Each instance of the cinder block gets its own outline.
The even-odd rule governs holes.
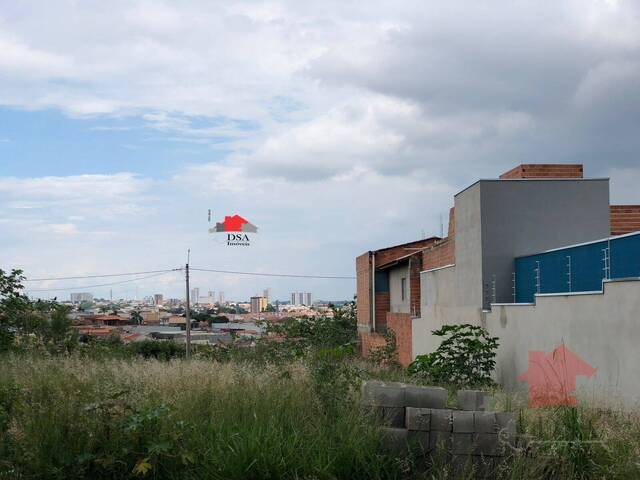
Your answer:
[[[443,450],[447,452],[451,451],[452,441],[452,436],[453,434],[449,432],[437,431],[431,430],[429,438],[429,446],[432,451],[436,451]]]
[[[494,433],[479,433],[474,435],[474,442],[476,446],[476,453],[480,455],[487,456],[497,456],[502,454],[503,452],[502,446],[499,439],[498,434]]]
[[[451,432],[452,430],[452,411],[448,409],[431,409],[430,427],[432,431]]]
[[[398,451],[406,450],[408,446],[408,430],[400,428],[382,427],[382,443],[383,447],[389,450]]]
[[[486,410],[488,406],[490,395],[486,392],[478,390],[457,390],[457,405],[460,410],[475,410],[482,411]]]
[[[496,414],[493,412],[474,412],[474,429],[476,433],[497,433],[498,429],[498,425],[496,419]]]
[[[405,407],[405,388],[404,384],[396,383],[386,383],[378,381],[365,381],[362,386],[362,403],[366,405],[390,407]]]
[[[453,433],[452,442],[452,453],[455,455],[469,455],[473,454],[475,450],[474,437],[473,433]]]
[[[429,452],[430,448],[430,432],[426,431],[414,431],[408,430],[408,442],[410,446],[416,453],[423,454]]]
[[[447,405],[448,393],[446,389],[438,387],[412,386],[406,386],[405,391],[405,398],[406,406],[420,408],[433,408],[444,409]]]
[[[474,412],[468,411],[453,411],[452,420],[453,423],[452,428],[453,433],[474,433]]]
[[[388,427],[401,428],[405,428],[405,409],[402,407],[374,407],[378,421],[382,424]]]
[[[427,408],[420,408],[406,407],[406,428],[410,430],[417,431],[428,431],[431,429],[430,424],[431,413],[431,409]]]

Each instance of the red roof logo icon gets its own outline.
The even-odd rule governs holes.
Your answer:
[[[541,351],[528,351],[528,370],[517,379],[529,383],[529,407],[541,407],[565,405],[571,406],[576,405],[576,398],[572,394],[576,388],[576,376],[592,377],[597,370],[563,345],[548,353]]]
[[[245,219],[239,215],[236,214],[232,216],[225,216],[224,222],[217,222],[215,228],[211,230],[217,232],[250,232],[257,233],[257,227],[249,222]]]

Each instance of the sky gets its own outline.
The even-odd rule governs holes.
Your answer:
[[[101,274],[177,268],[185,264],[188,248],[192,267],[259,272],[354,276],[356,256],[363,252],[440,233],[456,192],[479,178],[492,178],[520,163],[584,163],[586,176],[611,178],[611,203],[640,203],[640,3],[632,0],[480,1],[252,2],[180,1],[0,1],[0,269],[20,268],[31,278]],[[273,298],[288,299],[292,291],[311,291],[316,299],[350,299],[355,291],[355,281],[268,278],[193,272],[191,286],[225,292],[227,299],[245,299],[270,287]],[[159,293],[178,298],[185,293],[181,271],[120,285],[84,288],[107,281],[88,280],[28,282],[30,294],[67,299],[70,291],[92,291],[96,296],[132,297]],[[238,213],[259,228],[250,247],[228,247],[208,233],[207,212],[211,208],[214,222]]]

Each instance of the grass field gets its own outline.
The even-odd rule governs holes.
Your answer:
[[[299,361],[277,366],[260,366],[236,362],[220,363],[207,360],[175,361],[94,359],[79,357],[4,355],[0,364],[0,478],[102,479],[107,478],[317,479],[398,478],[451,478],[443,464],[424,471],[409,458],[389,453],[380,448],[379,431],[358,407],[358,388],[344,388]],[[520,410],[520,428],[542,441],[537,458],[516,457],[495,474],[502,478],[639,478],[640,423],[635,416],[612,410],[570,409]],[[340,401],[332,401],[331,388],[341,396]],[[394,372],[380,371],[375,374],[393,378]]]

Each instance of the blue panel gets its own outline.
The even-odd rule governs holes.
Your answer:
[[[377,271],[375,274],[375,293],[384,293],[389,292],[389,277],[387,271]]]
[[[552,293],[598,291],[602,289],[602,281],[605,276],[605,250],[609,248],[610,254],[609,266],[610,270],[609,277],[613,279],[631,277],[640,277],[640,233],[619,238],[606,239],[601,241],[579,246],[565,248],[549,252],[522,257],[515,259],[516,282],[516,302],[533,302],[537,289],[536,268],[539,267],[539,293]],[[568,282],[569,276],[569,268],[571,272],[571,286]]]

